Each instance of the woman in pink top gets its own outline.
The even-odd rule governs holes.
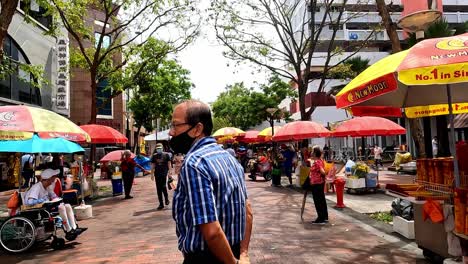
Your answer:
[[[325,224],[328,220],[328,214],[326,201],[324,191],[325,176],[326,174],[324,168],[324,161],[321,159],[322,155],[322,149],[318,146],[314,146],[311,157],[312,161],[311,160],[310,177],[311,189],[316,210],[318,216],[316,220],[311,223],[316,224]]]

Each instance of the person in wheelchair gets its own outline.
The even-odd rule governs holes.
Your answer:
[[[24,195],[24,204],[27,206],[32,206],[56,200],[59,198],[54,192],[54,183],[56,182],[56,178],[60,172],[60,170],[46,169],[41,173],[41,177],[40,181],[33,185]],[[57,208],[59,214],[62,219],[65,232],[75,235],[79,235],[83,232],[87,230],[87,228],[78,228],[76,222],[73,210],[70,204],[60,203]]]

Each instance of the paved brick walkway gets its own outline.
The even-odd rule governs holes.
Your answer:
[[[299,216],[302,194],[288,188],[272,188],[265,182],[248,182],[248,191],[254,206],[254,232],[251,244],[251,263],[407,263],[424,263],[415,248],[397,239],[385,236],[369,227],[364,225],[349,217],[330,209],[330,224],[323,226],[314,226],[309,222],[315,218],[315,211],[311,202],[307,204],[305,215],[306,223],[302,223]],[[90,229],[76,241],[68,244],[68,249],[53,252],[48,245],[39,245],[27,254],[13,256],[0,253],[0,263],[169,263],[182,263],[182,255],[178,252],[174,223],[171,216],[171,210],[156,211],[156,200],[154,183],[148,177],[138,178],[134,191],[135,199],[122,201],[122,197],[114,197],[99,201],[93,205],[94,218],[80,222],[81,226],[86,226]]]

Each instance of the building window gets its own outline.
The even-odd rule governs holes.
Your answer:
[[[40,92],[39,88],[35,87],[30,83],[31,75],[18,67],[17,66],[15,72],[6,76],[0,80],[0,97],[22,102],[27,104],[42,105]],[[4,42],[4,46],[3,46],[5,54],[11,59],[10,63],[14,66],[21,64],[30,64],[26,56],[17,43],[9,36],[7,36]]]
[[[20,1],[20,9],[35,20],[40,24],[49,29],[52,24],[53,20],[52,15],[46,15],[47,11],[44,8],[37,4],[38,3],[34,0],[29,0],[31,1]]]
[[[109,48],[111,41],[111,39],[109,35],[104,35],[102,45],[101,47],[106,49]],[[99,40],[101,35],[101,33],[95,32],[95,47],[99,46],[98,45]]]
[[[343,30],[344,26],[343,28],[343,24],[341,24],[337,25],[336,22],[332,22],[334,23],[328,25],[329,30],[335,30],[333,29],[339,30]]]
[[[108,80],[106,79],[104,80],[99,82],[97,86],[96,93],[96,99],[97,115],[100,117],[104,117],[104,118],[113,116],[112,109],[112,101],[111,97],[112,93],[111,89],[108,86]]]

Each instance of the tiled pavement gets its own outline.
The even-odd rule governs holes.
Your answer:
[[[330,224],[323,226],[314,226],[309,222],[315,218],[313,204],[309,201],[304,215],[306,222],[302,222],[299,217],[302,194],[288,188],[272,188],[269,183],[260,181],[256,182],[247,181],[249,195],[254,208],[254,229],[250,251],[252,263],[426,263],[421,259],[420,252],[412,245],[382,233],[339,212],[329,208]],[[39,245],[28,253],[16,256],[6,255],[0,252],[0,263],[163,263],[181,263],[182,257],[178,250],[171,210],[155,211],[156,201],[154,183],[147,177],[137,179],[137,183],[134,187],[134,200],[124,200],[120,197],[104,199],[94,204],[94,219],[80,221],[80,225],[90,228],[76,241],[68,244],[68,249],[53,252],[48,245]]]

